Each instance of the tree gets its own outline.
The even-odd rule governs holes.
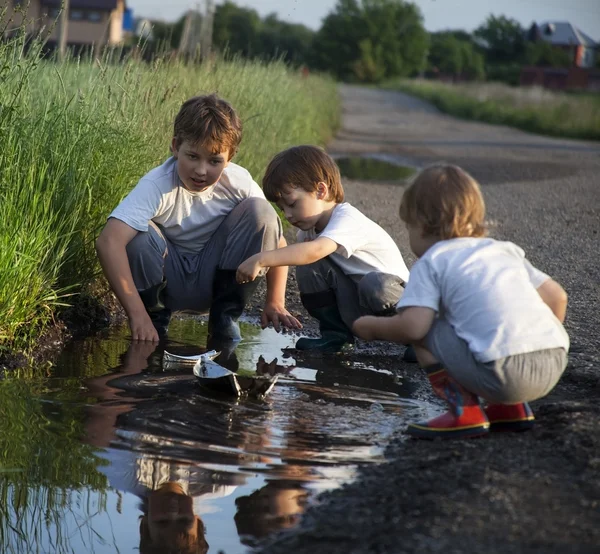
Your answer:
[[[259,53],[259,34],[261,26],[261,19],[255,10],[238,6],[230,1],[217,5],[214,16],[213,31],[213,46],[222,52],[228,51],[233,54],[237,54],[247,57],[253,57]]]
[[[314,61],[318,68],[331,71],[339,78],[372,81],[390,77],[412,75],[423,69],[425,64],[429,38],[423,26],[423,18],[418,8],[414,4],[401,0],[339,0],[333,12],[326,17],[321,28],[316,34],[313,45]]]
[[[428,61],[430,71],[443,73],[449,75],[465,77],[471,79],[482,79],[485,75],[483,55],[476,51],[474,43],[470,40],[470,36],[466,33],[451,31],[446,31],[432,34]],[[463,38],[466,34],[467,39]]]
[[[531,42],[526,45],[525,61],[529,65],[548,67],[568,67],[572,65],[572,59],[570,54],[566,51],[562,50],[543,40],[540,40],[535,42]]]
[[[487,64],[497,64],[518,63],[522,61],[525,51],[525,31],[516,20],[501,16],[498,17],[491,15],[484,24],[477,28],[474,33],[475,37],[480,40],[485,52],[486,60]]]
[[[293,24],[281,21],[277,18],[275,14],[270,14],[263,21],[261,30],[259,35],[260,49],[260,56],[266,59],[272,59],[277,57],[281,57],[287,62],[297,66],[308,62],[313,40],[314,31],[303,25],[299,24]]]

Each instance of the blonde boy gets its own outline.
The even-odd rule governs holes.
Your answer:
[[[524,430],[532,427],[534,418],[527,402],[545,396],[555,385],[566,367],[569,338],[562,325],[566,314],[567,296],[561,286],[528,262],[522,249],[512,243],[485,238],[485,206],[478,183],[462,169],[449,165],[436,165],[422,171],[403,194],[399,215],[407,226],[411,249],[420,258],[411,269],[411,278],[397,307],[399,313],[391,318],[364,317],[355,322],[354,331],[359,337],[413,343],[420,365],[425,369],[434,391],[450,405],[449,412],[430,421],[410,424],[407,433],[419,438],[477,437],[491,430]],[[479,396],[489,403],[484,409],[480,406]]]
[[[191,98],[183,104],[175,119],[171,146],[172,156],[165,163],[147,173],[111,214],[96,243],[99,259],[107,279],[128,316],[133,340],[157,340],[166,334],[172,311],[182,310],[202,313],[209,311],[209,336],[214,341],[237,341],[240,337],[237,321],[256,287],[256,282],[241,285],[236,282],[236,268],[242,260],[262,249],[275,249],[286,244],[282,234],[280,220],[247,170],[231,162],[242,138],[242,125],[238,115],[229,103],[213,94]],[[287,268],[281,267],[267,274],[267,297],[262,323],[297,328],[301,325],[284,309]]]
[[[344,193],[338,168],[333,159],[320,148],[313,146],[297,146],[277,154],[267,168],[263,181],[263,189],[267,198],[277,203],[290,223],[299,229],[297,243],[278,250],[265,250],[249,258],[240,265],[237,273],[239,283],[250,282],[265,269],[291,265],[297,266],[296,275],[302,302],[309,314],[320,322],[321,339],[300,338],[295,345],[297,349],[336,352],[345,344],[354,342],[351,326],[358,317],[365,314],[387,315],[394,312],[394,307],[401,295],[409,274],[401,254],[393,240],[382,228],[344,200]]]

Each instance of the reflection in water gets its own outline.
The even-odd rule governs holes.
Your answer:
[[[405,383],[397,383],[391,374],[337,363],[317,368],[316,360],[300,365],[292,358],[282,358],[282,351],[296,339],[245,325],[244,336],[249,338],[222,360],[264,374],[281,374],[276,387],[265,400],[231,398],[210,393],[197,385],[190,368],[168,369],[162,368],[162,349],[183,355],[200,353],[206,327],[190,320],[172,323],[172,340],[166,345],[128,342],[126,335],[113,334],[102,340],[78,342],[66,351],[52,375],[35,388],[30,386],[6,392],[5,429],[12,429],[3,462],[3,496],[12,511],[0,507],[0,551],[5,552],[164,552],[207,552],[242,552],[257,539],[295,524],[316,491],[337,486],[353,477],[357,463],[381,461],[382,448],[407,410],[412,418],[424,407],[403,398],[411,394]],[[40,469],[34,459],[40,452],[48,467]],[[34,427],[28,431],[14,418],[15,414]],[[37,524],[46,526],[46,535],[36,528]],[[38,513],[50,514],[42,523]]]
[[[147,502],[140,523],[140,554],[168,554],[172,553],[189,554],[205,554],[208,550],[208,544],[205,538],[205,526],[201,519],[194,514],[192,497],[184,491],[183,485],[176,482],[167,482],[148,494]]]

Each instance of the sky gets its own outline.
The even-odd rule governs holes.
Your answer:
[[[471,31],[480,25],[490,14],[503,15],[515,19],[524,27],[528,27],[533,21],[540,23],[547,21],[569,21],[596,41],[600,42],[600,2],[596,0],[411,0],[421,8],[427,30],[460,29]],[[275,11],[280,19],[296,23],[302,23],[315,30],[319,28],[322,20],[336,5],[337,0],[233,0],[236,4],[256,9],[262,17]],[[127,0],[127,5],[132,8],[136,17],[144,17],[174,21],[190,8],[198,5],[203,9],[204,1],[174,0]],[[223,0],[216,0],[217,5]]]

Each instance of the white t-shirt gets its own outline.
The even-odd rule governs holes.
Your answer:
[[[525,258],[523,250],[511,242],[502,242],[487,238],[457,238],[436,243],[411,267],[411,279],[397,305],[397,309],[413,306],[432,308],[448,321],[459,337],[466,341],[475,358],[482,363],[513,355],[553,348],[569,349],[569,338],[564,328],[548,306],[542,300],[537,290],[549,277],[532,266]]]
[[[166,238],[182,252],[199,253],[222,222],[235,206],[245,199],[251,197],[265,198],[261,189],[247,170],[233,163],[227,166],[218,182],[203,192],[191,192],[185,188],[178,177],[176,160],[172,157],[163,164],[155,168],[145,175],[109,216],[120,220],[139,232],[147,232],[150,219],[163,228]]]
[[[350,204],[346,202],[336,206],[326,227],[318,234],[314,228],[307,231],[298,231],[297,238],[299,242],[309,241],[322,237],[327,237],[338,244],[337,250],[331,255],[331,259],[339,266],[346,275],[364,275],[374,271],[397,275],[407,283],[409,278],[409,271],[395,242],[385,230]]]

